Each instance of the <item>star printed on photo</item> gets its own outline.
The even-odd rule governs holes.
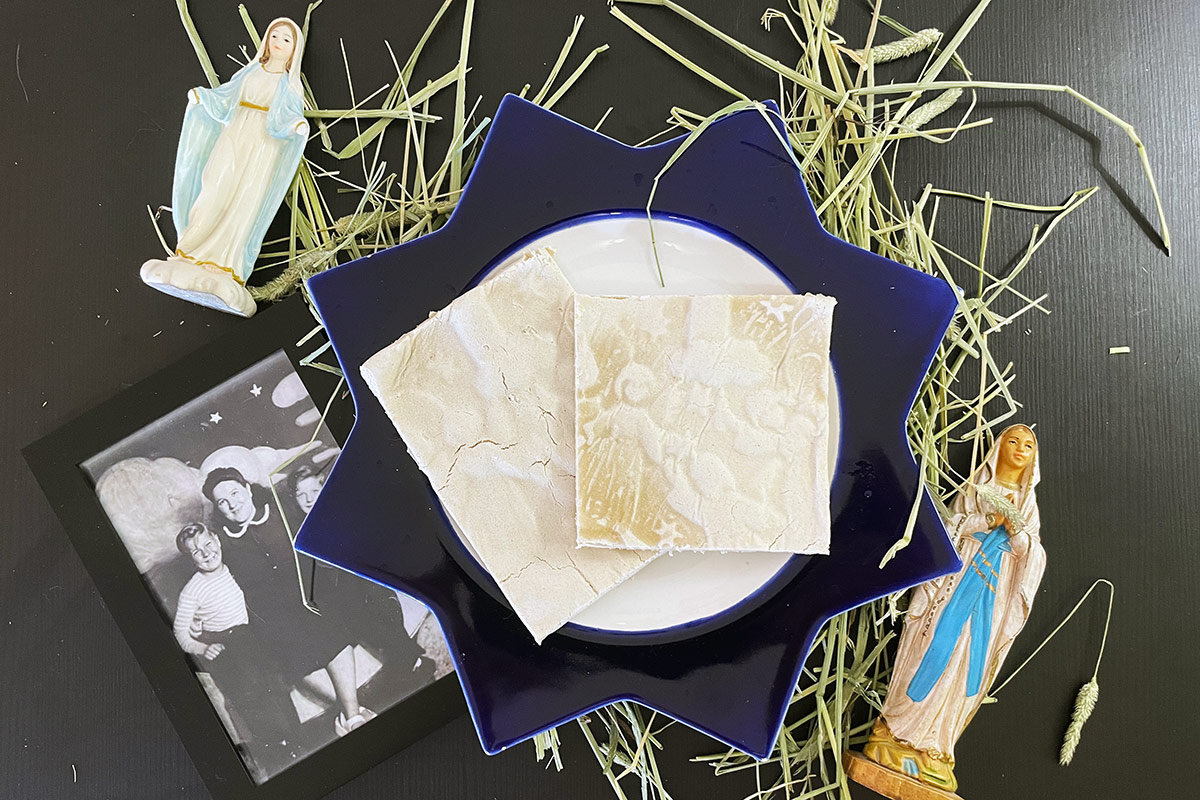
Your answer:
[[[214,424],[219,424],[223,418],[219,412],[213,412],[209,417],[210,422]]]
[[[957,307],[955,290],[944,282],[836,239],[822,228],[789,151],[774,103],[714,121],[663,173],[653,200],[656,214],[698,225],[758,256],[795,290],[836,297],[830,353],[839,392],[840,430],[831,496],[832,530],[829,556],[793,556],[767,583],[723,613],[674,628],[632,633],[568,624],[538,646],[443,516],[435,494],[358,369],[364,362],[473,286],[489,268],[518,253],[537,234],[603,215],[644,213],[650,188],[682,141],[633,148],[512,95],[501,106],[450,220],[432,233],[313,276],[307,283],[355,401],[355,425],[296,541],[296,549],[421,599],[434,613],[446,635],[482,746],[493,754],[613,701],[633,700],[761,759],[770,755],[814,637],[835,614],[955,570],[961,566],[930,497],[919,492],[920,472],[908,446],[905,425],[912,403]],[[883,557],[902,534],[917,497],[919,503],[910,542],[881,568]]]
[[[251,386],[250,392],[255,398],[259,397],[262,391],[262,387],[261,387],[255,383]]]

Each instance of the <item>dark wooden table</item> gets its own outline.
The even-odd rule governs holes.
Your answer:
[[[1069,0],[1063,4],[999,0],[960,51],[980,79],[1068,83],[1138,127],[1157,172],[1175,237],[1171,259],[1159,248],[1150,196],[1131,145],[1118,129],[1064,96],[989,92],[980,97],[994,125],[965,134],[951,146],[907,145],[899,166],[903,196],[916,197],[923,183],[1037,203],[1059,202],[1076,189],[1098,184],[1100,190],[1040,252],[1021,285],[1048,293],[1053,315],[1032,314],[994,344],[999,358],[1015,362],[1014,394],[1025,404],[1024,421],[1038,422],[1043,452],[1042,536],[1050,561],[1036,606],[1008,666],[1029,653],[1097,576],[1112,578],[1118,590],[1099,703],[1071,768],[1060,768],[1055,757],[1075,691],[1089,677],[1104,620],[1102,599],[1092,603],[972,725],[959,746],[959,779],[970,798],[1190,796],[1199,709],[1195,578],[1200,566],[1195,520],[1200,493],[1200,278],[1194,220],[1199,215],[1200,115],[1195,100],[1200,5],[1192,0]],[[6,489],[0,548],[0,794],[4,798],[205,798],[204,786],[18,453],[18,448],[240,323],[143,288],[136,269],[158,249],[145,206],[169,203],[172,166],[186,89],[204,81],[171,2],[46,3],[4,5],[0,41],[2,218],[5,290],[2,294],[4,400],[0,482]],[[488,114],[506,91],[541,82],[577,12],[587,15],[577,52],[612,44],[555,110],[590,125],[614,105],[604,131],[632,143],[660,130],[671,104],[706,113],[728,101],[609,17],[604,0],[577,2],[479,0],[468,95]],[[335,792],[336,798],[607,798],[611,793],[577,731],[564,727],[565,771],[558,775],[535,764],[531,746],[484,757],[464,716]],[[316,12],[305,67],[320,97],[345,97],[339,38],[344,39],[360,90],[382,84],[391,73],[384,37],[403,58],[440,2],[331,2]],[[660,9],[629,8],[629,12],[717,74],[760,97],[777,95],[774,79]],[[713,750],[713,743],[680,727],[668,736],[667,781],[675,798],[740,798],[754,790],[751,779],[715,778],[688,757]],[[690,1],[688,6],[736,37],[790,60],[787,34],[757,24],[767,2]],[[193,14],[223,75],[233,66],[224,56],[245,40],[234,3],[194,2]],[[973,3],[920,0],[883,9],[914,27],[956,28]],[[420,77],[449,69],[457,52],[461,1],[431,42]],[[953,245],[978,241],[978,210],[946,216],[940,230]],[[1006,216],[993,232],[993,253],[1013,253],[1031,221]],[[852,43],[862,42],[868,16],[863,3],[843,3],[840,28]],[[259,2],[250,9],[257,20],[304,13],[301,3]]]

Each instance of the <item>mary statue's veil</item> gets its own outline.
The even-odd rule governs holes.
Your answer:
[[[288,71],[288,81],[290,90],[302,95],[303,89],[301,78],[301,67],[304,45],[304,36],[299,26],[292,19],[281,17],[273,20],[268,24],[255,56],[255,61],[261,61],[266,53],[270,31],[278,24],[284,24],[292,29],[295,44]]]

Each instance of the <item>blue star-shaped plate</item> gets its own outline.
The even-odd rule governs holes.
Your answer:
[[[538,646],[449,526],[432,491],[360,374],[359,365],[473,285],[482,275],[540,235],[600,214],[643,213],[650,184],[680,142],[631,148],[513,96],[505,97],[452,218],[439,231],[313,277],[308,284],[354,397],[357,421],[314,509],[297,535],[297,549],[423,600],[437,616],[450,647],[483,748],[493,753],[614,700],[635,700],[759,758],[769,755],[806,655],[821,624],[839,612],[954,570],[960,564],[929,498],[922,500],[911,543],[882,569],[877,565],[904,528],[920,478],[904,434],[907,413],[956,307],[953,290],[938,280],[840,241],[822,229],[794,164],[771,127],[757,111],[736,113],[714,124],[685,151],[659,184],[655,211],[710,230],[769,264],[792,289],[837,297],[830,350],[839,390],[841,427],[831,498],[833,525],[830,556],[793,556],[762,586],[721,614],[652,632],[622,633],[570,624]]]

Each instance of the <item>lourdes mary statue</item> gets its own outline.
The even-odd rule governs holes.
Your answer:
[[[255,313],[256,305],[245,285],[255,263],[267,228],[295,175],[310,128],[304,119],[300,70],[303,42],[300,28],[290,19],[280,18],[270,22],[254,59],[224,84],[214,89],[191,89],[177,153],[173,189],[173,215],[178,239],[175,253],[166,260],[149,260],[140,268],[143,282],[165,293],[248,318]]]
[[[1002,432],[984,461],[955,500],[947,526],[964,566],[956,573],[920,585],[913,590],[886,699],[863,755],[872,762],[945,792],[956,790],[954,745],[982,703],[1016,637],[1025,624],[1045,568],[1035,488],[1039,480],[1036,437],[1029,427],[1015,424]],[[871,787],[893,797],[882,784]]]

